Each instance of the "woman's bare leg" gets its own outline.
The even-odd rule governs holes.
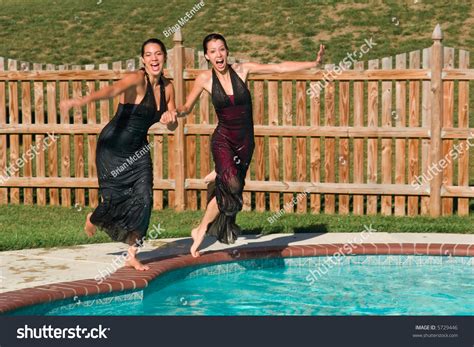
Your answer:
[[[149,270],[149,266],[143,264],[137,259],[136,255],[138,251],[137,240],[138,238],[135,233],[132,233],[130,238],[129,236],[128,244],[131,246],[128,249],[128,253],[125,264],[127,266],[132,267],[139,271],[144,271]]]
[[[194,241],[190,249],[191,254],[194,258],[200,256],[198,249],[204,238],[208,224],[212,222],[218,216],[219,212],[216,197],[214,197],[209,203],[206,210],[205,214],[199,226],[191,231],[191,235]]]
[[[88,237],[92,237],[96,232],[96,226],[90,222],[90,218],[92,214],[93,213],[89,213],[86,218],[86,224],[85,222],[84,230]]]

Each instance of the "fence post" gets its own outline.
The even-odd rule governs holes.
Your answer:
[[[178,119],[179,124],[178,127],[175,131],[174,166],[175,170],[175,209],[182,212],[185,208],[185,148],[184,130],[185,119]],[[174,43],[173,52],[173,56],[174,60],[173,65],[173,82],[175,90],[175,96],[176,106],[180,106],[184,104],[185,100],[185,88],[183,75],[184,61],[184,50],[182,34],[180,30],[175,32],[173,39]]]
[[[431,73],[431,121],[431,143],[430,164],[428,168],[432,175],[430,183],[430,216],[435,217],[440,216],[441,210],[441,191],[443,175],[442,171],[438,172],[439,163],[442,158],[442,143],[441,134],[443,114],[442,72],[443,60],[443,48],[441,42],[443,37],[439,23],[435,28],[432,35],[433,43],[432,50]]]

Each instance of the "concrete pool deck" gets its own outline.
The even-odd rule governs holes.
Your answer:
[[[31,249],[14,251],[0,252],[0,293],[56,283],[92,279],[102,275],[111,273],[121,267],[122,255],[127,249],[126,245],[119,243],[105,243],[46,249]],[[218,243],[212,238],[206,238],[202,246],[201,252],[222,251],[231,249],[231,254],[247,249],[310,245],[347,244],[424,244],[432,244],[469,245],[469,251],[474,250],[474,234],[403,233],[368,232],[363,233],[331,233],[319,234],[309,233],[258,235],[245,235],[240,237],[234,245],[227,245]],[[188,255],[191,244],[191,238],[175,238],[154,240],[146,242],[138,257],[145,261],[158,258]]]

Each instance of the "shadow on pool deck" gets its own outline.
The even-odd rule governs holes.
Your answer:
[[[227,245],[219,242],[213,237],[206,236],[200,248],[201,252],[224,250],[232,251],[236,249],[259,247],[285,247],[293,242],[304,242],[326,234],[326,232],[312,233],[308,233],[308,230],[314,230],[315,227],[309,227],[305,228],[301,228],[293,234],[249,234],[241,235],[234,244]],[[183,239],[177,239],[172,241],[161,247],[152,250],[139,252],[139,259],[146,260],[181,255],[189,254],[189,249],[192,244],[192,239],[187,238]],[[122,252],[110,253],[119,256]],[[319,226],[318,230],[322,229]]]

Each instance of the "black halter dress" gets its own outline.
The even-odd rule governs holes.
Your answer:
[[[129,243],[130,234],[134,232],[140,241],[145,237],[149,224],[153,202],[153,195],[152,191],[153,181],[152,163],[150,153],[151,147],[147,140],[148,129],[159,120],[167,108],[163,77],[160,78],[160,106],[158,111],[152,85],[147,74],[144,70],[146,78],[146,94],[139,104],[120,104],[116,113],[112,120],[104,127],[99,136],[96,155],[96,162],[98,173],[100,200],[99,205],[94,211],[90,219],[92,223],[105,232],[114,240]]]

